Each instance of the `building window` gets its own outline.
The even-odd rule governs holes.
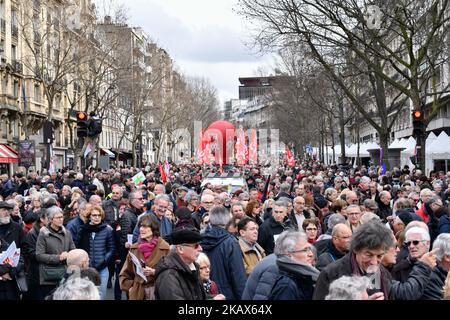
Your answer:
[[[40,87],[39,85],[35,85],[34,88],[34,98],[35,102],[41,103],[39,102],[41,102]]]
[[[13,96],[14,98],[18,98],[19,88],[19,84],[17,80],[15,80],[13,84]]]

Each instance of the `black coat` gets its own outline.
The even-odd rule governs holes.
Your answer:
[[[19,271],[23,270],[24,262],[23,257],[21,254],[17,267],[13,267],[8,264],[0,264],[0,276],[5,276],[3,275],[8,274],[13,279],[11,280],[0,281],[0,301],[7,300],[19,300],[19,291],[16,280],[16,276],[19,272]],[[0,238],[0,253],[8,249],[10,243]]]
[[[331,263],[336,261],[343,257],[345,253],[338,251],[336,247],[334,245],[332,241],[330,241],[328,245],[328,249],[325,252],[318,256],[318,261],[316,265],[317,270],[322,270],[328,265]]]
[[[274,235],[279,235],[290,226],[290,222],[288,218],[283,224],[278,222],[271,216],[270,218],[264,221],[261,225],[259,229],[258,236],[258,242],[265,251],[267,255],[273,253],[275,244]]]
[[[429,283],[425,289],[423,296],[422,295],[421,300],[442,300],[443,296],[443,289],[445,281],[447,277],[448,271],[446,271],[439,266],[436,266],[433,270],[431,274]]]
[[[206,300],[206,294],[199,278],[199,267],[197,263],[194,263],[196,270],[192,271],[181,259],[176,253],[172,252],[167,256],[163,257],[157,265],[155,273],[156,278],[155,287],[155,296],[157,300]]]
[[[391,273],[393,279],[402,282],[408,281],[407,280],[411,272],[414,265],[414,260],[413,262],[409,256],[404,259],[399,261],[394,265],[392,270]]]
[[[406,282],[402,283],[392,279],[390,274],[381,264],[380,267],[382,278],[383,291],[388,293],[385,299],[396,300],[416,300],[421,298],[425,288],[428,284],[430,275],[432,270],[429,266],[421,262],[417,262],[414,266],[409,278]],[[330,283],[339,278],[345,275],[350,276],[354,275],[351,264],[351,253],[348,253],[341,259],[329,265],[321,272],[317,281],[313,299],[316,300],[323,300],[328,293]]]
[[[15,222],[11,220],[10,224],[0,225],[0,237],[2,237],[4,241],[5,241],[10,244],[11,244],[14,240],[17,247],[17,248],[21,248],[22,245],[24,241],[25,235],[25,233],[19,223]]]

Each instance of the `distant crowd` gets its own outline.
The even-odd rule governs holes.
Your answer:
[[[281,165],[269,168],[250,165],[228,168],[244,177],[248,187],[231,191],[228,185],[201,184],[205,177],[220,168],[190,164],[171,166],[163,175],[156,163],[141,169],[146,179],[135,186],[133,177],[141,170],[134,168],[99,170],[90,168],[80,172],[66,169],[55,172],[17,172],[12,177],[5,174],[0,177],[0,300],[74,300],[78,299],[183,300],[433,300],[450,299],[450,196],[450,172],[432,172],[427,177],[422,171],[405,167],[392,169],[380,176],[375,167],[344,168],[336,165],[326,166],[316,161],[296,161],[295,167]],[[18,259],[3,259],[13,244],[21,250]]]

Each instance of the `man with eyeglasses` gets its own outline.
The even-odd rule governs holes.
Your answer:
[[[155,209],[147,212],[143,214],[138,217],[138,221],[144,216],[148,215],[152,215],[157,218],[160,228],[160,233],[161,237],[164,237],[172,232],[173,227],[171,222],[165,215],[169,205],[170,200],[168,196],[164,194],[159,194],[154,200],[154,205]],[[133,243],[137,242],[139,234],[139,227],[140,226],[136,225],[133,232]]]
[[[335,280],[343,276],[350,276],[354,275],[363,276],[369,276],[372,281],[371,290],[376,291],[369,295],[369,300],[384,300],[388,299],[397,300],[417,300],[423,295],[424,289],[428,284],[432,268],[435,264],[435,257],[433,252],[426,253],[419,262],[414,265],[409,277],[404,283],[392,279],[389,273],[381,263],[384,256],[389,249],[394,246],[394,239],[391,232],[385,225],[378,221],[373,220],[363,224],[353,233],[350,244],[349,253],[340,259],[330,264],[322,270],[316,283],[313,300],[323,300],[329,292],[329,285]]]
[[[180,229],[174,231],[166,237],[167,240],[171,246],[171,252],[166,256],[162,257],[155,269],[155,275],[156,279],[155,286],[155,296],[157,300],[206,300],[206,294],[200,280],[199,265],[195,262],[199,254],[202,250],[200,243],[202,237],[198,231],[189,229]]]
[[[331,234],[332,238],[328,245],[327,250],[318,257],[316,268],[320,270],[324,269],[327,265],[343,257],[349,250],[350,240],[352,233],[351,229],[347,225],[340,223],[334,226]]]
[[[410,274],[415,263],[421,260],[424,255],[429,251],[430,247],[430,236],[427,230],[419,227],[412,227],[406,231],[404,244],[408,249],[409,254],[406,258],[399,261],[395,264],[391,272],[393,279],[397,280],[401,282],[405,282],[408,278]]]
[[[281,233],[277,240],[277,246],[280,246],[282,254],[278,256],[276,262],[279,269],[279,275],[273,287],[269,296],[269,300],[312,300],[314,290],[314,286],[319,276],[319,270],[313,267],[314,255],[305,233],[297,231],[286,231]]]
[[[201,203],[199,207],[196,211],[192,213],[192,218],[194,222],[195,228],[200,231],[200,226],[201,220],[204,214],[210,210],[214,205],[214,196],[211,194],[206,194],[204,193],[201,198]]]

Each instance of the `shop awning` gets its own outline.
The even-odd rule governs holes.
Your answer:
[[[102,151],[106,154],[111,158],[115,158],[115,154],[108,149],[104,148],[102,148]]]
[[[0,163],[17,163],[19,162],[18,153],[14,150],[5,144],[0,144]]]

